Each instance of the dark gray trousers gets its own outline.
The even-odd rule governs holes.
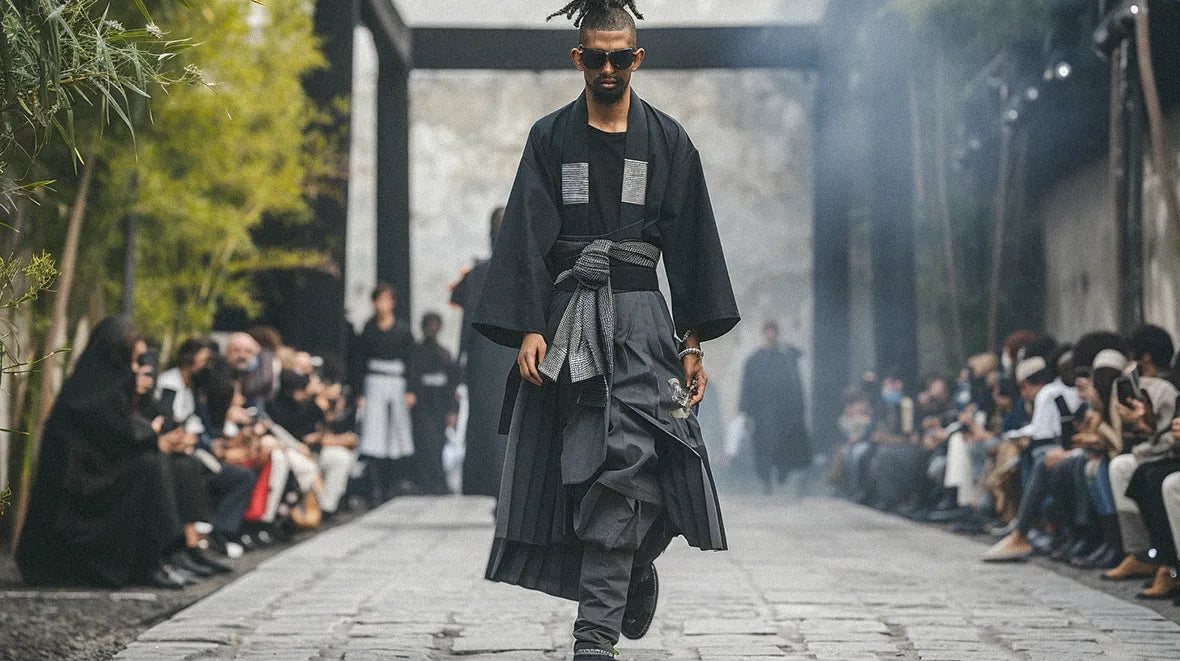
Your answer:
[[[666,549],[673,537],[668,521],[662,515],[651,527],[637,550],[608,549],[592,542],[584,542],[578,615],[575,621],[573,635],[575,641],[613,647],[618,641],[633,576],[637,580],[642,574],[641,570],[655,561]]]

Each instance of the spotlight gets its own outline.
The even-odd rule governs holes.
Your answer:
[[[1012,108],[1005,112],[1005,120],[1010,123],[1014,123],[1019,120],[1020,116],[1020,112],[1016,108]]]
[[[1072,75],[1073,71],[1072,65],[1066,61],[1059,61],[1052,70],[1053,77],[1057,80],[1061,81],[1067,79]]]
[[[1040,95],[1040,90],[1035,86],[1029,86],[1025,91],[1024,96],[1027,101],[1033,102],[1038,100]]]

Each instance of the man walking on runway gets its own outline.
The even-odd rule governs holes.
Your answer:
[[[487,578],[579,601],[573,633],[575,660],[613,658],[620,634],[632,639],[644,636],[653,619],[658,597],[658,578],[653,563],[677,534],[699,549],[724,550],[727,542],[701,430],[692,409],[705,395],[707,380],[700,343],[728,333],[739,318],[698,154],[681,125],[637,97],[629,82],[645,56],[637,41],[634,0],[574,0],[556,14],[573,18],[580,40],[570,55],[585,79],[586,91],[574,102],[537,122],[530,132],[490,265],[474,328],[495,342],[519,349],[515,382],[509,384],[501,426],[509,441]],[[655,267],[663,255],[671,297],[671,315],[660,291]]]

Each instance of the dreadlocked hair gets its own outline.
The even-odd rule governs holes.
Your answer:
[[[643,20],[643,16],[638,10],[634,0],[572,0],[561,9],[548,16],[547,21],[555,17],[564,16],[573,20],[574,27],[579,28],[585,27],[592,28],[597,28],[597,26],[583,26],[583,21],[588,17],[614,18],[611,15],[618,11],[629,12],[637,19]]]

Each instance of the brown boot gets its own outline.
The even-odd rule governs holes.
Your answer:
[[[1022,533],[1016,529],[993,546],[983,555],[982,560],[986,562],[999,562],[1023,560],[1031,556],[1034,550]]]
[[[1147,563],[1139,560],[1134,554],[1128,554],[1118,566],[1106,572],[1101,575],[1102,579],[1115,581],[1126,580],[1141,578],[1149,578],[1154,577],[1160,567],[1158,564]]]
[[[1137,598],[1142,599],[1156,600],[1163,599],[1170,599],[1180,593],[1180,578],[1176,577],[1175,570],[1169,567],[1162,566],[1157,570],[1153,585],[1137,595]]]

